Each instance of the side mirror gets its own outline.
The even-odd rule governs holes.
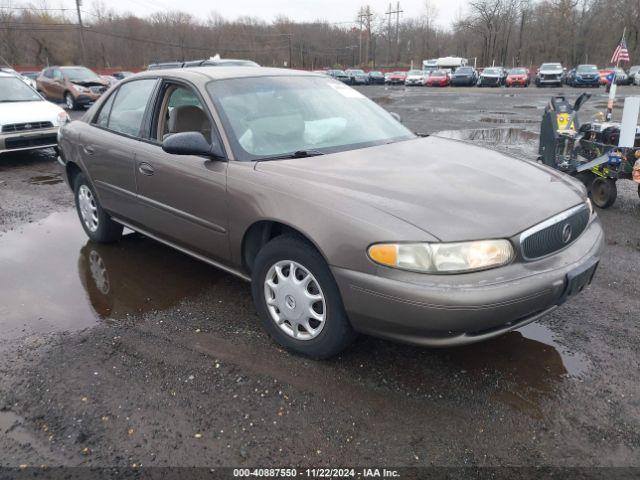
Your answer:
[[[220,145],[216,142],[209,144],[203,134],[199,132],[182,132],[169,135],[163,140],[162,149],[168,153],[178,155],[189,155],[208,156],[214,158],[224,158],[224,154]]]
[[[389,112],[392,117],[400,123],[402,123],[402,119],[400,115],[397,113],[393,112]]]

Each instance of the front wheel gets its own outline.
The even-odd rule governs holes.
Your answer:
[[[104,211],[99,202],[92,185],[88,181],[83,173],[77,175],[74,185],[74,193],[77,212],[83,228],[88,237],[93,241],[100,243],[112,243],[117,241],[121,238],[123,230],[123,226],[113,221],[108,214]]]
[[[78,107],[77,103],[71,93],[67,92],[64,97],[65,103],[65,107],[69,110],[76,110]]]
[[[608,208],[613,205],[617,197],[617,187],[614,179],[605,178],[596,176],[591,185],[590,192],[593,203],[598,207],[604,209]]]
[[[276,238],[267,243],[257,255],[252,274],[252,294],[257,311],[268,333],[281,345],[292,352],[319,359],[332,357],[346,348],[354,340],[355,334],[347,317],[337,285],[325,260],[312,245],[295,236],[284,235]]]

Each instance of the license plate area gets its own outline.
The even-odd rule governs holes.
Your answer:
[[[591,283],[597,269],[599,261],[595,259],[569,272],[566,277],[566,286],[565,291],[558,303],[560,305],[570,298],[578,294]]]

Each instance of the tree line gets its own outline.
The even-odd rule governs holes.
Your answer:
[[[74,9],[48,8],[47,4],[0,7],[0,57],[11,65],[84,64],[97,68],[121,67],[142,68],[153,62],[206,58],[217,53],[224,57],[252,59],[265,66],[290,67],[306,69],[359,66],[367,68],[421,65],[422,60],[452,55],[465,57],[479,65],[534,66],[546,61],[558,61],[566,65],[592,63],[607,66],[624,28],[632,62],[640,63],[640,0],[471,0],[464,11],[446,28],[437,23],[437,12],[430,1],[426,0],[421,14],[415,17],[401,17],[364,5],[346,22],[299,22],[282,16],[270,22],[248,16],[230,20],[213,13],[202,19],[181,11],[153,12],[144,17],[115,12],[98,3],[89,11],[82,11],[83,25],[81,29]]]

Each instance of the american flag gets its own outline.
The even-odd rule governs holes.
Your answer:
[[[611,62],[612,64],[616,64],[621,61],[629,62],[630,60],[626,42],[623,37],[618,45],[615,50],[612,57]]]

